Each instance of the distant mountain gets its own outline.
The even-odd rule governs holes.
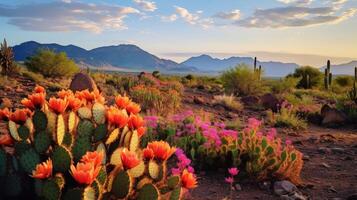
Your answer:
[[[200,55],[202,56],[192,57],[185,61],[180,64],[187,66],[194,67],[201,71],[217,72],[228,69],[228,68],[233,67],[239,64],[245,64],[253,68],[254,59],[250,57],[232,57],[223,59],[213,58],[208,55]],[[258,61],[257,64],[258,66],[261,65],[264,71],[264,76],[275,77],[279,77],[288,75],[290,73],[295,72],[293,71],[300,66],[294,63],[290,63],[274,62],[275,61],[267,62],[262,62]]]
[[[331,65],[331,71],[333,75],[354,75],[354,68],[357,67],[357,61],[351,61],[351,62],[343,64],[335,65]],[[324,66],[320,69],[323,71],[326,67],[327,66]]]
[[[128,69],[136,71],[139,70],[159,70],[165,72],[187,72],[196,71],[195,67],[189,67],[182,65],[170,60],[161,59],[156,56],[149,53],[134,45],[123,44],[115,46],[109,46],[101,47],[90,50],[86,50],[82,48],[72,45],[63,46],[58,44],[41,44],[33,41],[29,41],[13,47],[15,55],[15,60],[20,61],[24,61],[28,57],[34,54],[38,49],[43,48],[52,49],[57,52],[66,52],[68,56],[83,66],[92,66],[96,67],[109,66],[124,69]]]

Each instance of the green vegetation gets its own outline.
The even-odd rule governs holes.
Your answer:
[[[39,73],[46,77],[63,77],[70,76],[79,71],[79,69],[73,60],[69,59],[66,54],[67,53],[61,52],[62,53],[57,53],[52,50],[46,49],[40,49],[36,54],[31,57],[28,58],[25,62],[25,64],[29,70],[34,72]]]
[[[213,103],[213,104],[217,104],[222,106],[229,110],[235,111],[239,111],[243,110],[243,104],[237,99],[232,95],[228,95],[222,94],[224,95],[218,95],[214,96]]]
[[[14,55],[12,49],[13,48],[8,47],[6,40],[4,39],[3,43],[0,44],[0,58],[1,74],[4,75],[9,75],[14,71],[15,67],[15,65],[13,61],[14,59]]]
[[[323,75],[319,70],[319,69],[313,67],[307,66],[303,67],[301,67],[296,69],[294,73],[291,75],[289,75],[296,78],[300,78],[300,80],[297,85],[298,89],[299,88],[309,89],[317,87],[322,83]]]

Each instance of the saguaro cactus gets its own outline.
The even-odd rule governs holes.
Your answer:
[[[327,61],[327,66],[325,70],[324,79],[324,81],[325,89],[328,90],[332,84],[332,76],[331,69],[330,60]]]

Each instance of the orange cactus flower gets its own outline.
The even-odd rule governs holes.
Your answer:
[[[64,112],[66,109],[68,105],[68,101],[65,97],[65,99],[62,99],[50,98],[49,102],[49,106],[56,114],[60,114]]]
[[[146,130],[146,128],[144,127],[139,127],[137,130],[138,136],[141,137],[145,134]]]
[[[128,121],[128,116],[126,112],[118,109],[114,107],[110,107],[107,111],[107,118],[110,124],[115,125],[117,127],[121,128],[127,125]]]
[[[11,136],[7,133],[5,134],[1,134],[0,137],[0,145],[3,145],[8,146],[12,145],[14,141],[13,140]]]
[[[35,109],[35,107],[31,100],[30,100],[26,98],[25,98],[21,100],[21,104],[22,104],[27,108],[33,110]]]
[[[35,93],[46,93],[46,89],[45,91],[44,87],[37,85],[34,90]]]
[[[31,115],[31,111],[27,109],[19,109],[9,115],[11,116],[8,118],[18,124],[24,124],[29,116]]]
[[[163,141],[153,141],[155,142],[150,142],[147,146],[147,148],[149,148],[154,152],[155,158],[156,158],[163,161],[168,159],[176,150],[176,148],[170,146],[167,142]]]
[[[101,165],[103,158],[103,153],[99,153],[96,151],[92,152],[88,152],[84,155],[82,156],[81,161],[81,162],[86,163],[93,163],[95,167],[97,167]]]
[[[135,114],[139,113],[141,110],[140,105],[137,104],[133,102],[131,102],[127,105],[126,109],[128,113]]]
[[[62,99],[66,98],[67,96],[67,98],[74,95],[72,91],[70,90],[62,90],[58,92],[57,93],[58,97]]]
[[[137,154],[126,149],[124,149],[121,153],[121,160],[124,168],[126,169],[130,169],[135,167],[140,164],[140,160],[138,159]]]
[[[11,113],[10,112],[8,108],[3,108],[5,109],[0,109],[0,120],[8,120],[10,116]]]
[[[52,161],[53,160],[49,159],[45,162],[43,162],[37,165],[35,170],[32,171],[32,177],[38,179],[42,179],[49,178],[52,174],[52,167],[53,169]]]
[[[68,96],[68,107],[73,111],[77,111],[82,105],[83,103],[84,102],[79,99],[73,96]]]
[[[78,163],[77,163],[76,167],[73,165],[71,165],[71,174],[74,179],[79,183],[82,184],[84,184],[91,185],[98,175],[101,168],[102,167],[98,166],[97,167],[92,163],[86,163],[80,162]]]
[[[115,98],[115,102],[118,107],[118,108],[122,109],[126,109],[127,106],[131,103],[130,99],[126,96],[122,96],[120,95]]]
[[[131,114],[129,118],[128,125],[129,128],[132,129],[137,129],[143,126],[144,126],[144,121],[142,117],[135,115]]]
[[[197,182],[196,178],[194,174],[187,171],[187,169],[185,169],[182,174],[181,177],[181,182],[183,187],[187,189],[192,189],[197,187]]]
[[[153,158],[154,158],[154,154],[153,150],[149,148],[145,148],[143,151],[143,155],[145,159],[149,160]]]
[[[34,93],[36,94],[29,95],[28,98],[36,108],[41,108],[45,102],[45,93]]]

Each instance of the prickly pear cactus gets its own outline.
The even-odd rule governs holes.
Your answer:
[[[154,156],[148,159],[143,156],[143,151],[140,147],[140,139],[145,129],[143,120],[139,114],[132,113],[132,109],[127,110],[126,106],[135,104],[127,97],[117,96],[115,105],[105,105],[105,100],[98,90],[90,92],[88,90],[73,92],[69,90],[58,91],[58,97],[52,97],[46,100],[46,92],[43,87],[37,86],[33,93],[21,102],[27,108],[14,111],[6,110],[0,110],[6,116],[0,118],[0,123],[5,124],[6,130],[2,130],[0,134],[5,134],[8,140],[0,145],[0,178],[5,187],[0,187],[0,198],[15,198],[24,195],[28,198],[35,199],[57,200],[62,199],[81,199],[85,200],[104,199],[159,199],[163,197],[174,200],[182,199],[184,185],[179,176],[168,177],[166,162],[175,151],[175,147],[171,147],[165,142],[158,142],[148,145]],[[35,188],[30,190],[25,188]]]

